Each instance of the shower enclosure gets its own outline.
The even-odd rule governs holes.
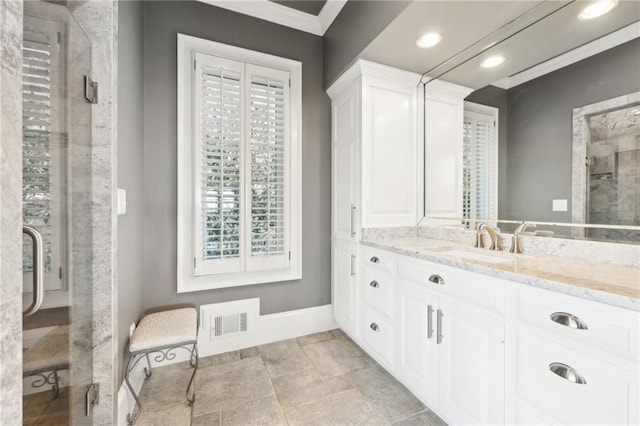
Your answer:
[[[23,324],[23,423],[28,424],[90,424],[91,417],[87,416],[86,395],[92,381],[92,243],[91,102],[85,96],[85,80],[91,77],[91,42],[65,5],[31,0],[24,3],[22,65],[22,153],[23,225],[41,235],[40,239],[25,238],[23,242],[23,297],[25,306],[34,306],[25,310]],[[39,298],[41,302],[34,305],[31,301]]]

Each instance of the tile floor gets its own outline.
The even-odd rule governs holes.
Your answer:
[[[23,396],[23,426],[48,426],[69,425],[69,401],[70,387],[61,387],[59,397],[54,399],[53,392],[49,389],[45,391]]]
[[[339,329],[213,356],[201,358],[196,378],[196,400],[192,408],[187,405],[184,394],[191,370],[186,362],[156,369],[150,380],[144,384],[141,394],[143,409],[136,426],[156,425],[187,426],[258,425],[397,425],[401,426],[420,425],[442,426],[446,424],[419,401],[402,385],[381,368]]]

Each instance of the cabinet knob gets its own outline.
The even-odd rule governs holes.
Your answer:
[[[378,332],[379,330],[379,326],[374,322],[370,324],[370,328],[374,331]]]
[[[432,283],[436,284],[443,285],[445,284],[445,280],[440,276],[436,274],[433,274],[429,276],[428,280]]]
[[[380,262],[379,258],[376,256],[374,256],[370,258],[370,262],[376,264]]]
[[[379,288],[379,283],[376,281],[374,280],[370,282],[370,286],[374,288]]]
[[[556,312],[550,315],[550,319],[555,322],[564,326],[574,329],[584,330],[588,329],[587,324],[576,316],[568,313],[562,312]]]
[[[553,362],[549,366],[550,371],[560,377],[573,383],[580,384],[586,384],[586,380],[578,371],[571,367],[565,364],[557,362]]]

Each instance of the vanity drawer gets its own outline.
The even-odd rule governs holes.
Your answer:
[[[382,363],[392,364],[393,360],[393,328],[387,320],[380,314],[370,309],[365,308],[364,315],[364,327],[363,336],[366,346],[372,350],[377,357],[373,358],[379,358]]]
[[[362,249],[362,261],[365,266],[370,266],[373,270],[384,271],[392,274],[396,274],[396,261],[395,257],[391,252],[364,246]]]
[[[554,337],[566,342],[570,341],[583,347],[584,351],[589,352],[593,350],[614,354],[630,361],[635,361],[639,360],[640,338],[640,313],[583,300],[550,291],[533,289],[518,289],[515,306],[515,313],[519,322],[530,325],[550,333]]]
[[[638,424],[638,382],[637,375],[622,370],[608,362],[597,360],[578,353],[570,348],[566,348],[533,333],[519,331],[515,343],[515,362],[512,364],[515,396],[513,414],[517,414],[517,405],[531,406],[532,411],[556,423],[580,425],[595,424]]]
[[[394,281],[391,275],[386,273],[374,270],[365,266],[364,275],[364,281],[362,284],[364,287],[364,299],[367,306],[377,310],[391,319],[393,318],[393,289]]]
[[[470,272],[423,260],[402,257],[398,262],[398,276],[413,282],[439,294],[445,294],[457,299],[468,302],[477,307],[483,308],[503,315],[505,310],[506,286],[502,281],[481,274]]]

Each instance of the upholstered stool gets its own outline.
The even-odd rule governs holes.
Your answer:
[[[129,344],[130,355],[125,372],[125,381],[135,400],[135,404],[131,413],[127,415],[128,424],[133,424],[142,410],[142,405],[129,380],[129,374],[141,359],[145,358],[147,363],[145,370],[146,379],[150,378],[152,373],[149,353],[159,353],[153,358],[157,363],[166,360],[173,360],[176,356],[175,349],[184,349],[190,352],[190,365],[194,368],[186,389],[186,398],[190,406],[195,400],[194,378],[197,370],[198,361],[197,342],[198,321],[196,308],[181,308],[148,314],[144,316],[134,331]]]

